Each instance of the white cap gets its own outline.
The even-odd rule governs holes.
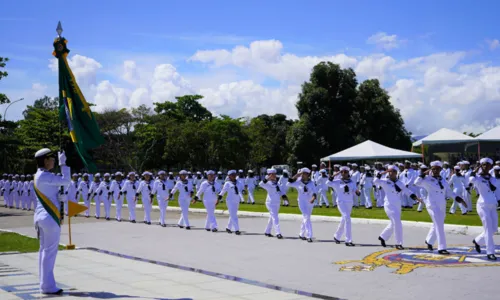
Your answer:
[[[495,164],[500,164],[500,161],[496,161]]]
[[[463,164],[470,165],[470,162],[468,161],[462,161]]]
[[[93,176],[95,177],[99,177],[102,175],[99,173],[97,173]]]
[[[443,165],[448,165],[449,163],[445,161],[444,163],[443,161]]]
[[[313,168],[317,168],[317,165],[315,164],[312,165]]]
[[[243,170],[241,169],[237,172],[242,173],[243,173]]]
[[[213,175],[216,173],[212,170],[208,170],[210,171],[207,171],[207,175]]]
[[[165,171],[161,170],[158,172],[158,175],[164,175],[167,173]]]
[[[420,169],[427,169],[428,167],[426,165],[422,164],[420,165]]]
[[[311,173],[311,170],[306,167],[301,169],[301,173]],[[315,166],[314,164],[313,166]]]
[[[222,172],[220,171],[217,172],[218,175],[222,175]]]
[[[267,170],[267,174],[276,174],[276,169],[272,168],[268,169]]]
[[[495,166],[494,165],[493,170],[500,170],[500,166]],[[28,176],[29,176],[29,175],[28,174]]]
[[[433,167],[442,167],[442,162],[440,161],[434,161],[430,163],[430,166]]]
[[[148,171],[144,171],[146,172],[143,172],[142,176],[146,176],[147,175],[152,176],[152,173]]]
[[[252,170],[248,170],[247,174],[248,173],[254,173],[254,171]]]
[[[227,174],[228,176],[231,175],[236,174],[236,170],[229,170]]]
[[[352,167],[356,167],[359,166],[355,163],[352,163],[351,165]]]
[[[188,175],[188,172],[184,170],[181,170],[179,173],[179,175]]]
[[[480,164],[489,163],[489,164],[493,164],[493,160],[489,158],[483,158],[480,160]]]
[[[340,169],[340,171],[348,171],[351,169],[349,167],[345,166],[341,166]]]
[[[105,172],[104,177],[110,177],[110,173],[106,173]]]
[[[134,175],[135,177],[135,172],[130,172],[129,171],[128,176]]]
[[[123,176],[123,173],[119,171],[115,173],[115,176]]]
[[[173,175],[173,172],[170,172],[167,174],[172,175]]]
[[[79,174],[76,173],[72,174],[72,177],[78,177],[78,175]]]
[[[365,168],[364,166],[365,170],[369,171],[370,170],[371,170],[370,166],[365,166]]]
[[[454,166],[454,170],[459,170],[462,168],[459,166]]]
[[[188,171],[187,174],[190,175],[192,174],[191,171]]]
[[[201,172],[199,171],[196,172],[197,175],[201,175]]]
[[[86,173],[85,173],[81,176],[83,177],[87,177],[90,176]]]
[[[397,172],[397,167],[394,165],[389,165],[387,168],[387,170],[391,171],[392,170],[396,170]]]
[[[37,158],[41,157],[46,156],[52,153],[52,150],[51,150],[47,148],[45,148],[38,150],[35,154],[35,158]]]
[[[326,173],[326,170],[324,169],[322,169],[321,168],[320,173]]]

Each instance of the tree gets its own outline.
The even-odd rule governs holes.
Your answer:
[[[481,134],[477,134],[470,132],[472,133],[463,132],[464,135],[467,135],[471,137],[476,137],[480,135]]]
[[[197,101],[203,98],[203,96],[197,95],[184,95],[186,96],[176,97],[177,102],[171,102],[167,101],[162,103],[154,103],[155,107],[154,109],[156,113],[161,114],[173,119],[177,120],[181,122],[188,121],[199,122],[212,119],[212,114],[204,107]]]
[[[9,60],[8,58],[0,57],[0,80],[3,78],[8,76],[8,72],[6,71],[2,71],[2,69],[4,69],[6,65],[6,64]],[[2,93],[0,93],[0,104],[3,104],[10,103],[10,102],[6,95]],[[1,116],[0,114],[0,118],[1,120]]]

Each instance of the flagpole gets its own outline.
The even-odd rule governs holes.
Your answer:
[[[72,244],[71,231],[71,217],[68,217],[68,231],[69,239],[69,243],[70,244],[66,245],[66,249],[70,250],[74,250],[75,249],[75,245]]]

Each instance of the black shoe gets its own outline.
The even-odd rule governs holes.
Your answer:
[[[268,233],[265,233],[265,236],[268,237],[273,237],[272,234]]]
[[[467,215],[467,212],[463,213],[461,214],[463,215]]]
[[[255,202],[250,203],[253,205],[255,205]]]
[[[186,226],[186,230],[190,230],[192,228],[190,226]]]
[[[331,206],[326,206],[326,208],[329,208]]]
[[[85,218],[89,218],[89,216],[85,216]]]
[[[233,232],[229,229],[227,228],[226,228],[226,232],[230,234]]]
[[[382,246],[385,247],[386,247],[386,244],[384,239],[379,236],[378,239],[381,243]]]
[[[488,260],[497,260],[497,257],[493,254],[488,254],[487,257]]]
[[[279,233],[276,237],[279,239],[283,239],[283,236],[280,234]]]
[[[338,244],[340,244],[340,240],[339,240],[334,237],[335,238],[333,238],[335,243]]]
[[[445,255],[449,255],[450,253],[446,250],[438,250],[438,254]]]
[[[108,221],[110,221],[110,218],[108,217],[105,219]]]
[[[397,245],[394,247],[398,250],[404,250],[404,247],[401,245]]]
[[[475,249],[477,253],[481,253],[481,248],[479,244],[475,241],[475,240],[474,238],[473,243],[475,247]]]
[[[418,211],[416,212],[421,213],[423,211]]]
[[[166,224],[161,224],[162,227],[166,227]]]
[[[178,225],[178,227],[182,229],[183,228],[185,227],[181,225]]]
[[[236,236],[237,235],[240,235],[242,233],[239,231],[235,231]]]
[[[372,207],[368,207],[365,209],[372,209]]]
[[[59,289],[59,290],[53,293],[44,293],[42,294],[49,295],[62,295],[63,293],[63,289]]]
[[[212,231],[210,229],[206,228],[205,230],[209,232]]]
[[[151,222],[147,222],[147,225],[151,225]]]
[[[356,245],[351,242],[347,242],[344,244],[348,247],[353,247]]]
[[[119,219],[116,221],[120,222],[123,220]]]
[[[136,223],[136,220],[132,220],[131,223]]]
[[[219,229],[216,228],[212,229],[212,232],[217,232],[218,230]]]
[[[425,243],[427,245],[427,249],[431,251],[433,251],[433,245],[428,243],[426,240]]]
[[[312,243],[313,242],[312,238],[308,238],[307,241],[307,242]]]
[[[302,236],[299,235],[299,238],[302,240],[306,240],[306,238]]]
[[[96,217],[94,218],[99,219],[101,218],[96,216]]]

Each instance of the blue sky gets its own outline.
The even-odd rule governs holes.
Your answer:
[[[137,104],[151,105],[155,100],[172,100],[175,95],[190,92],[204,92],[204,104],[215,113],[226,113],[237,116],[282,112],[294,117],[294,99],[313,64],[326,58],[355,69],[360,79],[378,77],[394,99],[411,131],[425,134],[444,126],[459,130],[481,131],[500,123],[493,111],[498,111],[500,98],[497,87],[499,39],[497,14],[500,2],[481,0],[481,5],[471,1],[307,1],[258,1],[138,1],[31,1],[23,2],[3,0],[0,21],[0,55],[11,59],[8,65],[9,77],[0,82],[0,90],[14,100],[24,96],[26,100],[9,109],[9,118],[18,119],[24,107],[42,94],[57,95],[57,73],[49,68],[57,21],[61,20],[71,54],[80,56],[69,62],[79,69],[75,73],[88,99],[104,108],[133,106]],[[422,122],[421,116],[429,113],[430,106],[435,122]],[[244,47],[247,51],[232,51],[236,47]]]

